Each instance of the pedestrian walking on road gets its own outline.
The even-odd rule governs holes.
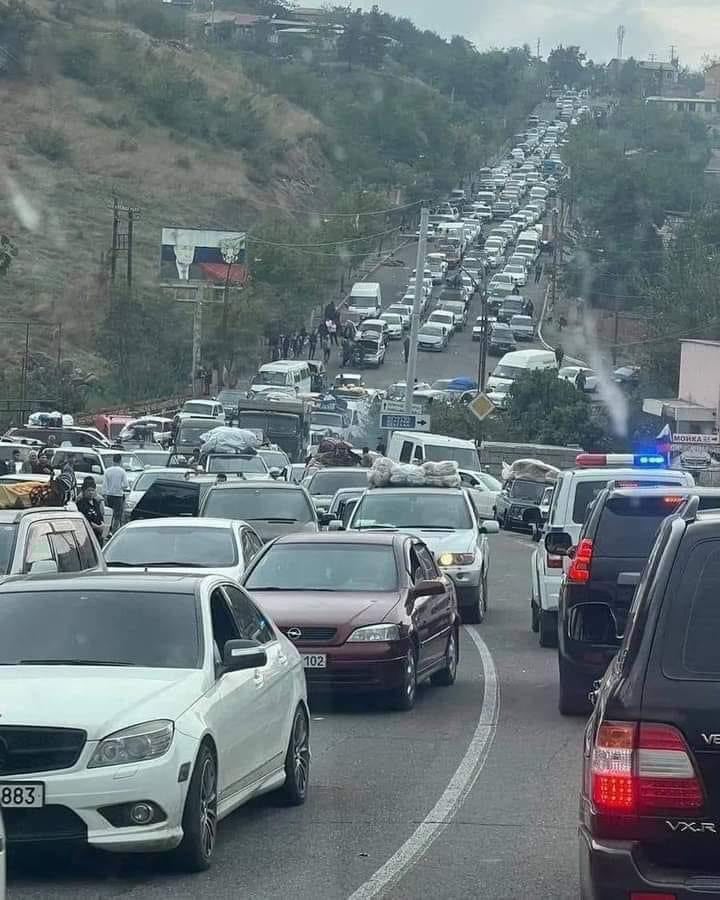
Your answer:
[[[346,365],[348,365],[351,359],[352,351],[352,347],[351,343],[348,338],[344,338],[342,342],[342,357],[341,368],[345,368]]]
[[[541,279],[543,271],[543,266],[542,261],[538,260],[535,266],[535,283],[538,284]]]
[[[338,330],[337,322],[333,319],[327,319],[326,324],[330,340],[335,346],[339,345],[337,332]]]
[[[81,489],[81,496],[77,502],[77,507],[89,523],[100,545],[103,545],[104,516],[102,505],[96,495],[96,482],[92,476],[87,476],[83,481]]]
[[[410,347],[410,338],[406,335],[403,340],[403,345],[404,361],[406,365],[408,363]]]
[[[315,356],[317,341],[317,333],[314,331],[309,334],[308,339],[308,360],[314,360]]]
[[[323,337],[322,341],[323,355],[323,361],[327,367],[328,362],[329,363],[331,352],[329,337]]]
[[[561,344],[558,344],[555,349],[555,357],[557,362],[558,368],[562,367],[562,363],[564,358],[564,350]]]
[[[290,345],[291,339],[289,333],[282,336],[281,346],[282,348],[282,359],[289,359]]]
[[[515,282],[512,289],[512,294],[515,295],[519,295],[520,293],[519,286],[517,282]]]
[[[586,376],[583,370],[581,368],[577,374],[575,380],[575,385],[576,389],[580,392],[584,392],[586,387]]]
[[[111,530],[112,534],[121,526],[125,495],[130,490],[126,470],[121,466],[122,458],[121,454],[114,454],[113,459],[113,464],[106,470],[104,478],[104,493],[107,504],[113,511]]]

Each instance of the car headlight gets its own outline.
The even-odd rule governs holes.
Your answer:
[[[383,642],[399,640],[400,636],[400,629],[398,625],[394,624],[379,624],[377,625],[367,626],[356,629],[348,638],[348,642],[370,642],[379,641]]]
[[[88,767],[100,767],[133,763],[156,758],[163,755],[170,748],[174,733],[174,723],[169,720],[155,720],[136,725],[116,732],[102,739],[99,743],[89,762]]]
[[[438,558],[438,562],[441,567],[457,566],[462,565],[469,565],[473,563],[475,559],[475,553],[451,553],[447,552],[441,554]]]

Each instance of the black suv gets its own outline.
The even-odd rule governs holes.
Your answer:
[[[568,535],[557,535],[557,543],[549,552],[570,557],[571,561],[561,585],[558,604],[559,710],[564,715],[587,714],[591,708],[588,695],[595,681],[601,677],[620,643],[635,589],[663,519],[674,512],[687,497],[688,489],[664,488],[609,488],[598,493],[588,510],[577,546],[567,547]]]
[[[584,743],[584,768],[580,800],[580,879],[582,900],[611,900],[646,897],[685,900],[720,897],[720,652],[720,513],[698,511],[701,499],[693,496],[662,524],[628,614],[624,638],[595,694],[595,706],[586,728]],[[583,643],[585,608],[578,606],[570,614],[570,628]],[[594,636],[584,647],[593,654],[596,646]]]

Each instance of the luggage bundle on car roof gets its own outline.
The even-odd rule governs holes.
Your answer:
[[[502,480],[505,482],[517,479],[541,482],[555,482],[561,472],[557,467],[534,459],[519,459],[510,464],[503,462],[502,467]]]
[[[399,463],[385,457],[376,460],[369,472],[368,481],[370,487],[406,486],[413,487],[435,487],[452,488],[462,486],[457,463],[451,460],[438,462],[429,461],[419,465]]]
[[[255,432],[247,429],[234,428],[226,426],[218,426],[200,436],[203,441],[201,449],[201,455],[206,455],[210,453],[255,453],[256,447],[260,444],[260,440]]]

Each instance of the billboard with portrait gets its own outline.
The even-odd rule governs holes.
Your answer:
[[[175,227],[162,229],[161,244],[160,277],[163,282],[199,282],[244,284],[248,276],[246,261],[246,233],[240,232]]]

